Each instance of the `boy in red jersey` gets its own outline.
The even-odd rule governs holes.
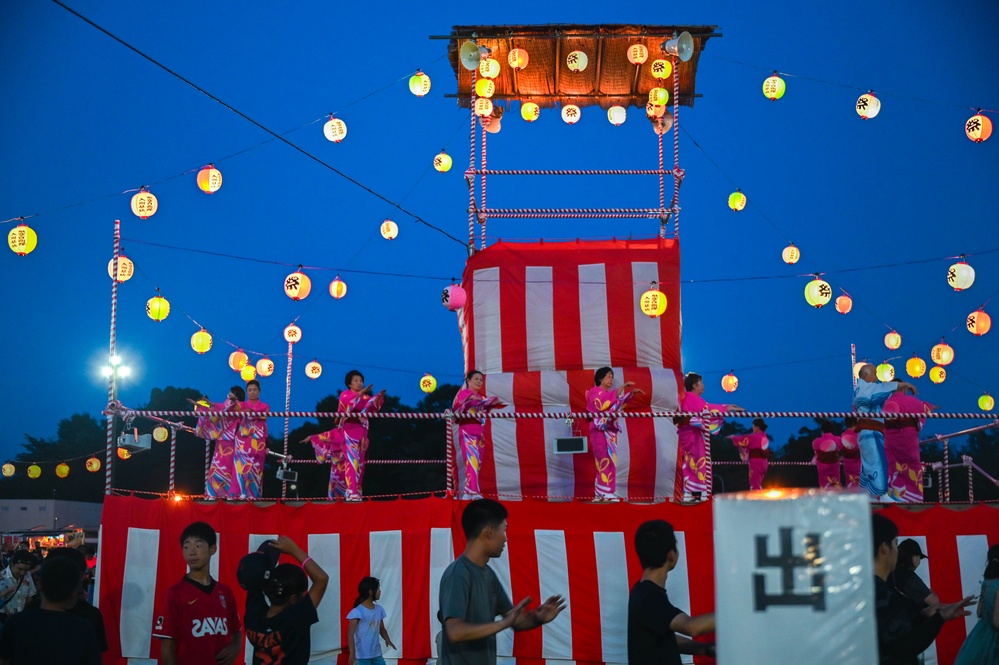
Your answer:
[[[187,575],[167,591],[165,608],[157,618],[153,636],[161,639],[161,665],[232,665],[242,646],[241,626],[232,589],[212,578],[209,569],[211,558],[217,550],[215,529],[205,522],[195,522],[184,529],[180,537],[184,558],[189,568]]]

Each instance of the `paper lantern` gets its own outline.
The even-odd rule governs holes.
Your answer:
[[[621,106],[613,106],[607,110],[608,121],[615,126],[619,126],[625,122],[627,116],[627,112],[625,108]]]
[[[252,363],[247,363],[240,371],[240,376],[243,381],[250,381],[255,379],[257,375],[257,371],[255,367]]]
[[[908,375],[913,378],[920,378],[926,373],[927,366],[925,361],[914,354],[913,357],[907,360],[905,368]]]
[[[444,289],[441,296],[441,301],[444,307],[450,311],[455,311],[463,307],[466,301],[466,292],[462,287],[456,284],[452,284]]]
[[[27,474],[30,479],[36,479],[40,477],[41,473],[41,467],[35,464],[31,464],[27,470]]]
[[[724,391],[729,393],[733,392],[738,388],[739,382],[737,377],[732,372],[724,376],[721,381],[721,385]]]
[[[92,457],[87,459],[85,463],[85,467],[87,471],[93,473],[99,471],[101,467],[101,462],[97,457]]]
[[[981,336],[987,333],[991,327],[991,317],[984,310],[977,310],[968,315],[966,322],[967,330],[976,336]]]
[[[222,174],[210,164],[201,169],[197,176],[197,183],[199,188],[205,193],[212,194],[219,190],[222,184]]]
[[[164,320],[169,315],[170,309],[170,304],[168,300],[161,296],[155,296],[147,301],[146,306],[146,312],[148,317],[155,321],[160,322]]]
[[[134,272],[134,265],[132,261],[125,256],[120,254],[118,258],[118,275],[117,280],[120,284],[132,278]],[[110,278],[114,279],[114,259],[110,259],[108,266],[108,273]]]
[[[640,65],[645,63],[648,58],[648,50],[646,46],[642,44],[633,44],[628,47],[627,56],[629,62],[634,65]]]
[[[665,106],[653,104],[652,102],[648,102],[645,107],[647,115],[650,119],[660,118],[665,116],[667,110]]]
[[[571,51],[566,58],[566,63],[571,72],[578,73],[583,71],[587,68],[588,62],[588,56],[583,51]]]
[[[804,291],[806,302],[816,308],[821,308],[831,300],[832,291],[829,284],[816,276],[816,278],[809,282],[806,286]]]
[[[493,103],[488,98],[479,98],[475,100],[473,109],[476,116],[483,117],[489,116],[493,111]]]
[[[859,378],[860,372],[863,367],[869,363],[865,359],[854,363],[852,371],[853,371],[853,378]]]
[[[120,446],[117,450],[117,456],[122,460],[128,460],[132,456],[129,450]]]
[[[991,136],[992,130],[992,122],[988,117],[981,114],[979,109],[979,113],[973,116],[966,122],[965,129],[966,134],[970,140],[979,143],[983,142]]]
[[[973,268],[964,261],[965,255],[961,254],[959,263],[954,264],[948,269],[947,278],[947,282],[955,291],[959,291],[970,288],[973,284],[975,279],[975,272]]]
[[[326,138],[330,141],[335,143],[339,143],[347,136],[347,125],[343,120],[331,117],[324,125],[323,131]]]
[[[986,391],[982,396],[979,397],[978,402],[979,408],[983,411],[987,412],[992,411],[995,405],[995,401],[993,397]]]
[[[238,349],[230,354],[228,362],[230,368],[235,371],[240,371],[243,367],[247,365],[248,360],[248,356],[242,349]]]
[[[433,164],[435,169],[440,172],[444,173],[450,170],[452,165],[452,158],[443,150],[439,154],[435,156]]]
[[[16,470],[13,464],[9,463],[5,463],[2,467],[2,473],[4,477],[9,477],[13,476]]]
[[[143,186],[139,192],[134,195],[131,200],[131,209],[134,214],[141,219],[147,219],[155,214],[158,208],[158,203],[156,197]]]
[[[165,427],[159,426],[154,429],[152,434],[154,440],[161,443],[165,442],[169,439],[170,435],[169,430]]]
[[[268,377],[273,374],[275,367],[274,362],[267,357],[263,357],[256,362],[256,372],[261,377]]]
[[[385,219],[380,227],[380,232],[383,238],[390,240],[395,239],[398,235],[398,225],[390,219]]]
[[[662,117],[656,118],[652,118],[653,129],[656,134],[662,135],[668,132],[673,126],[673,116],[669,111],[665,111]]]
[[[944,382],[946,378],[946,370],[942,367],[936,366],[930,369],[929,374],[930,380],[935,384],[939,384]]]
[[[302,330],[296,325],[292,323],[284,329],[283,334],[285,341],[291,344],[294,344],[300,341],[302,337]]]
[[[652,283],[650,289],[644,292],[640,297],[639,303],[641,311],[649,317],[656,318],[662,315],[667,309],[668,304],[666,295],[658,290],[656,283]]]
[[[55,474],[58,478],[62,479],[67,477],[70,473],[70,469],[69,465],[64,462],[57,465],[55,469]]]
[[[500,74],[501,66],[498,60],[490,57],[481,59],[479,63],[478,69],[480,76],[490,79],[495,79]]]
[[[476,80],[475,87],[475,93],[477,97],[484,98],[491,98],[495,91],[495,83],[492,79],[484,78]]]
[[[835,310],[841,314],[848,314],[852,309],[852,298],[845,294],[838,297],[835,302]]]
[[[527,102],[521,105],[521,117],[528,122],[533,122],[538,119],[540,112],[540,108],[538,104],[531,102]]]
[[[212,347],[212,336],[203,328],[192,335],[191,342],[192,349],[199,354],[203,354],[209,351]]]
[[[856,111],[864,120],[873,118],[878,115],[881,107],[881,103],[871,90],[869,92],[859,97],[856,103]]]
[[[784,80],[778,76],[776,70],[773,75],[765,80],[763,84],[763,94],[772,101],[782,98],[786,89],[786,85]]]
[[[287,296],[293,300],[296,301],[306,298],[311,291],[311,279],[299,270],[290,274],[285,278],[284,285],[284,291]]]
[[[501,114],[497,116],[496,111],[501,111],[501,107],[496,107],[492,116],[490,117],[480,118],[480,123],[486,132],[494,134],[501,132]]]
[[[563,121],[570,125],[575,124],[581,118],[581,112],[579,107],[569,103],[562,108],[561,115]]]
[[[746,196],[738,189],[728,197],[728,206],[734,211],[740,211],[745,208],[747,201]]]
[[[335,279],[330,282],[329,289],[329,293],[333,298],[338,300],[344,297],[347,292],[347,286],[338,274]]]
[[[876,367],[876,374],[878,379],[883,382],[893,381],[895,376],[895,371],[893,366],[887,362],[883,362]]]
[[[421,97],[427,94],[431,88],[431,82],[430,77],[425,74],[420,70],[417,70],[415,74],[409,79],[409,88],[412,94],[418,97]]]
[[[885,335],[884,342],[886,347],[890,350],[897,350],[901,346],[902,340],[901,335],[893,330]]]
[[[20,256],[25,256],[34,250],[37,244],[37,236],[36,232],[25,224],[20,224],[8,233],[8,242],[11,250]]]
[[[508,57],[508,65],[513,69],[517,71],[522,70],[528,66],[529,60],[529,54],[525,49],[517,48],[509,50]]]
[[[791,243],[782,251],[782,260],[787,264],[792,265],[798,262],[800,258],[800,250]]]
[[[425,374],[420,380],[420,387],[422,391],[428,394],[436,390],[437,384],[436,378],[429,374]]]
[[[949,365],[954,359],[954,351],[952,347],[945,343],[942,338],[941,343],[940,343],[931,348],[931,360],[938,365],[943,366]]]
[[[649,91],[648,98],[648,103],[659,106],[663,106],[667,104],[669,100],[669,93],[666,88],[658,87],[654,87]]]
[[[663,59],[655,59],[650,67],[653,77],[660,80],[668,78],[672,73],[673,69],[672,64],[669,60]]]
[[[315,359],[306,365],[305,370],[306,376],[313,380],[317,379],[321,376],[322,372],[322,365]]]

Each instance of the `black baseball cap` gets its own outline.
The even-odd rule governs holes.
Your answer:
[[[911,538],[907,538],[899,543],[898,548],[898,553],[899,557],[905,557],[918,556],[922,559],[929,559],[922,551],[918,542]]]
[[[271,574],[277,564],[280,557],[280,551],[271,545],[277,542],[273,540],[267,540],[262,543],[255,552],[250,553],[241,558],[236,573],[237,579],[241,587],[251,593],[262,591],[265,583],[269,580]]]

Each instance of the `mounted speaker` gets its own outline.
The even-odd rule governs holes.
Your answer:
[[[663,42],[662,48],[666,53],[677,57],[684,62],[689,61],[692,56],[694,44],[692,37],[688,31],[683,31],[676,38]]]

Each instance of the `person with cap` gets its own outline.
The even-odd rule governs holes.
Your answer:
[[[987,564],[984,572],[977,612],[978,619],[958,653],[954,662],[955,665],[999,665],[999,552],[999,543],[990,547],[987,553]]]
[[[916,571],[923,559],[928,558],[922,551],[918,542],[910,537],[898,543],[898,555],[895,568],[889,581],[894,590],[909,600],[920,610],[940,604],[940,599],[925,583]]]
[[[38,561],[32,553],[25,549],[18,549],[12,554],[9,565],[0,574],[0,622],[5,622],[7,618],[24,610],[28,600],[36,595],[37,591],[33,580],[30,571],[38,565]]]

